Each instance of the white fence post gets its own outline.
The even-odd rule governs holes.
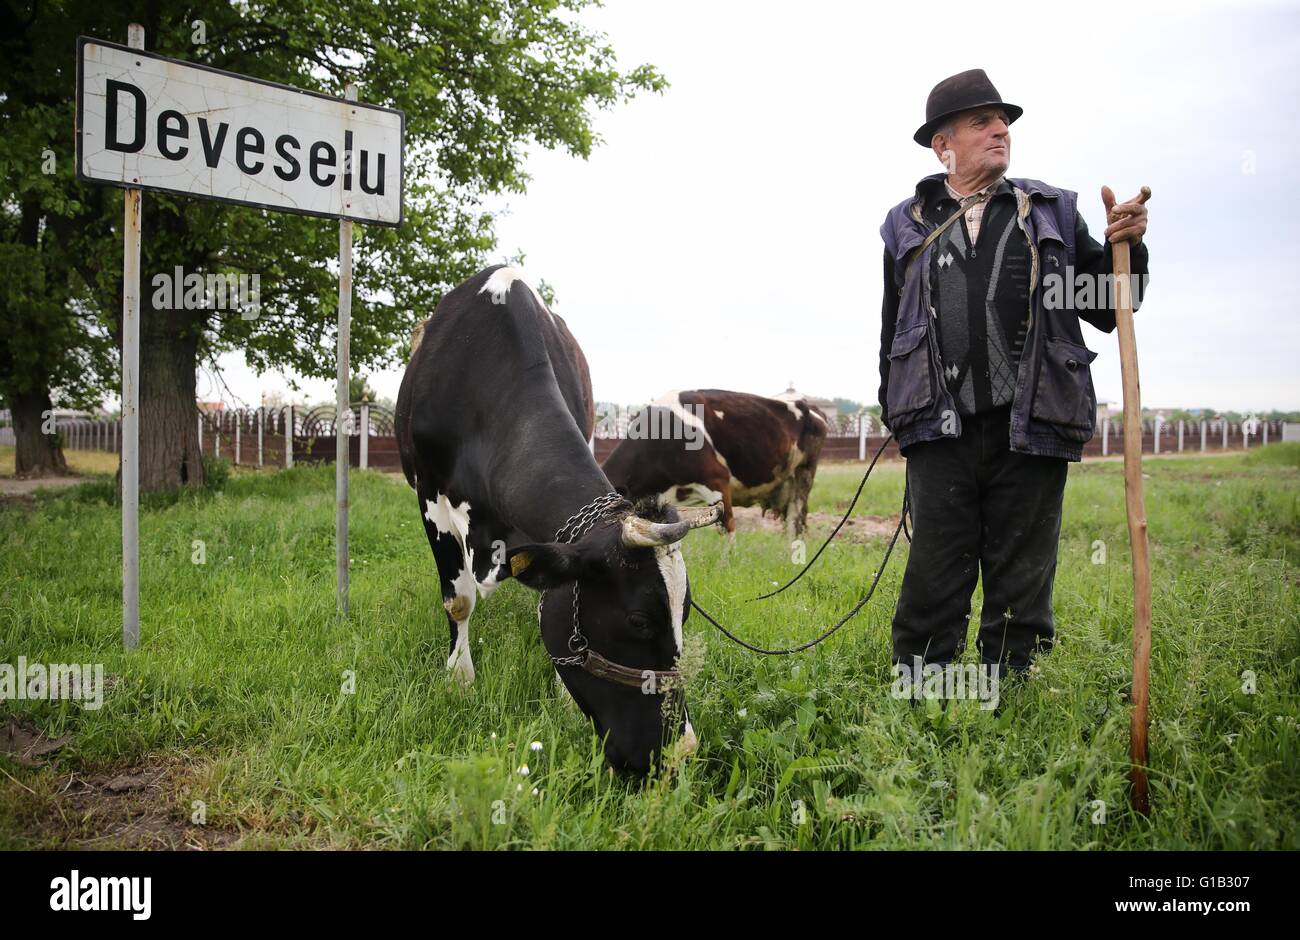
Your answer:
[[[867,422],[871,419],[865,414],[859,414],[859,460],[864,462],[866,453]]]
[[[1153,422],[1153,454],[1160,454],[1160,435],[1162,428],[1162,419],[1157,415]]]
[[[1200,423],[1200,449],[1203,454],[1206,450],[1207,442],[1207,427],[1208,423],[1203,419]]]
[[[1262,439],[1262,445],[1268,445],[1269,429],[1269,422],[1265,421],[1263,424]]]
[[[370,424],[369,419],[369,407],[368,403],[363,402],[360,409],[361,416],[360,441],[360,455],[359,459],[360,469],[368,469],[368,441]]]
[[[1226,451],[1228,449],[1229,435],[1229,427],[1227,419],[1225,417],[1222,421],[1222,449]]]
[[[235,420],[235,438],[234,461],[235,466],[239,465],[241,457],[241,443],[242,415],[236,415]]]
[[[293,449],[294,427],[294,408],[290,404],[287,409],[287,419],[284,426],[285,448],[285,468],[293,468]]]
[[[202,453],[203,441],[203,417],[201,413],[198,417],[197,439],[199,452]]]
[[[1107,417],[1103,419],[1102,430],[1102,447],[1101,452],[1103,456],[1108,455],[1109,451],[1110,419]]]
[[[1178,425],[1178,437],[1177,452],[1181,454],[1184,450],[1184,443],[1185,421],[1180,418]]]
[[[263,420],[264,406],[259,406],[257,414],[257,464],[259,467],[263,466]]]

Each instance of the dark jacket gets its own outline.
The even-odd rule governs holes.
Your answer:
[[[1017,216],[1025,230],[1032,257],[1028,305],[1029,329],[1019,364],[1010,420],[1010,450],[1079,461],[1084,443],[1093,436],[1096,418],[1096,400],[1089,366],[1097,354],[1085,346],[1079,322],[1080,316],[1107,333],[1116,328],[1113,303],[1096,304],[1093,309],[1076,310],[1060,302],[1062,281],[1069,287],[1072,273],[1092,278],[1112,272],[1110,248],[1093,240],[1077,210],[1077,193],[1030,179],[1009,179],[1016,192]],[[933,320],[928,273],[933,244],[910,264],[908,257],[934,227],[921,218],[925,187],[943,185],[944,173],[921,179],[915,194],[892,208],[880,230],[885,246],[879,395],[883,419],[904,450],[912,443],[961,435],[961,418],[944,380]],[[1144,243],[1132,249],[1133,299],[1137,308],[1146,279],[1148,254]],[[1058,275],[1057,291],[1045,290],[1044,277]],[[1045,296],[1056,301],[1045,306]]]

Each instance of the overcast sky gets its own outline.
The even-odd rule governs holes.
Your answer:
[[[882,282],[880,224],[889,208],[912,192],[918,179],[941,168],[931,152],[911,142],[932,84],[960,70],[984,67],[1005,99],[1025,109],[1012,128],[1011,173],[1079,191],[1081,212],[1096,235],[1105,227],[1099,189],[1105,182],[1124,200],[1149,184],[1151,284],[1137,323],[1144,406],[1300,410],[1297,252],[1300,248],[1300,79],[1300,8],[1292,4],[1217,5],[1135,3],[1068,5],[786,3],[612,0],[586,20],[607,33],[624,67],[651,61],[671,82],[670,90],[597,115],[602,144],[587,161],[537,149],[528,158],[529,192],[498,203],[499,256],[526,253],[525,273],[556,288],[557,305],[590,361],[596,399],[638,404],[672,388],[718,387],[775,395],[791,381],[804,393],[876,403]],[[1084,325],[1099,400],[1121,399],[1117,339]],[[221,362],[230,389],[250,403],[285,384],[279,375],[256,377],[236,354]],[[378,393],[395,398],[401,370],[371,378]],[[312,401],[333,398],[331,383],[312,381],[302,387]],[[208,377],[200,375],[200,398],[221,397]]]

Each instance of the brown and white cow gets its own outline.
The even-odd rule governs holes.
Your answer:
[[[622,440],[601,466],[611,483],[632,498],[654,494],[678,506],[709,504],[722,498],[727,532],[735,532],[733,506],[759,505],[785,519],[787,531],[797,537],[805,527],[808,499],[828,425],[823,413],[804,399],[791,401],[732,391],[704,389],[669,392],[634,416],[626,439]]]

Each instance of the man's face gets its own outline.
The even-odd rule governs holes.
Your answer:
[[[1009,167],[1010,144],[1008,115],[1002,108],[984,107],[959,113],[952,120],[952,132],[950,136],[937,133],[932,140],[932,147],[949,172],[965,179],[974,179],[1000,175]]]

